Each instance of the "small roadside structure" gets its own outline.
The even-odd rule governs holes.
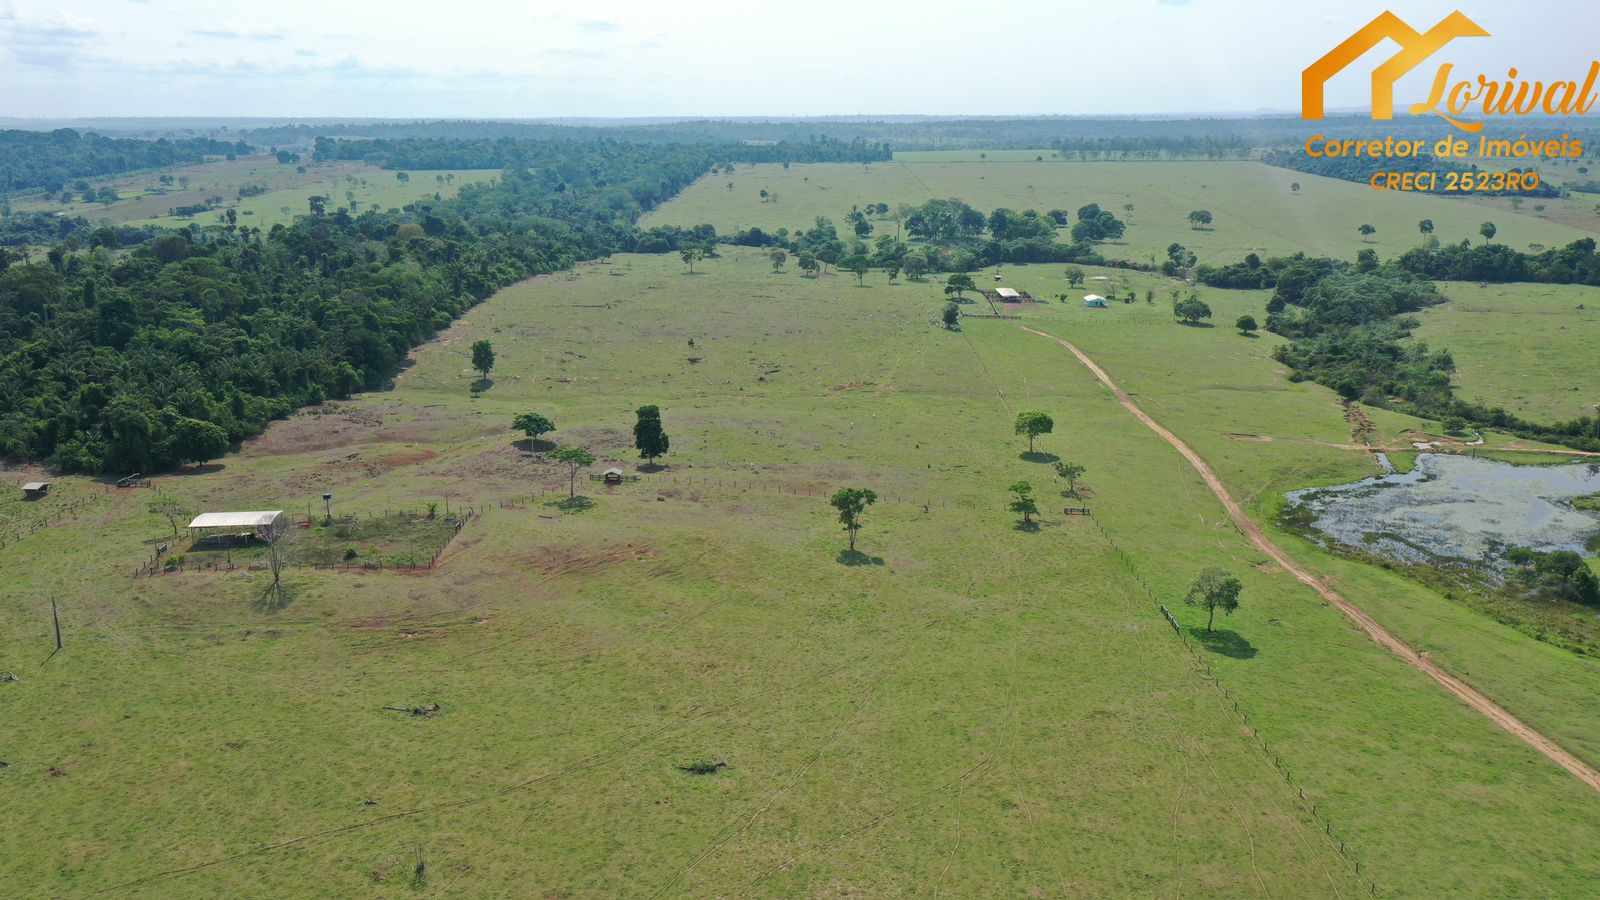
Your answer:
[[[214,512],[201,514],[193,519],[188,527],[192,537],[196,543],[213,538],[271,541],[280,536],[288,524],[282,510],[274,511]]]
[[[1020,302],[1021,298],[1019,292],[1015,289],[1007,287],[1000,287],[995,289],[996,295],[1004,302]]]
[[[613,467],[606,470],[602,473],[603,483],[607,485],[621,485],[624,479],[624,473],[618,468]]]
[[[1096,294],[1089,294],[1084,297],[1084,306],[1091,308],[1107,308],[1108,304],[1105,298]]]
[[[27,483],[22,486],[23,495],[24,499],[30,501],[42,499],[49,492],[52,482],[33,482]]]

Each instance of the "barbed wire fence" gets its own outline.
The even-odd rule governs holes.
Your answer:
[[[1295,793],[1297,803],[1315,822],[1323,827],[1326,836],[1340,857],[1350,865],[1357,879],[1374,898],[1380,895],[1380,886],[1363,869],[1360,860],[1351,854],[1346,843],[1335,830],[1331,818],[1320,810],[1317,802],[1308,798],[1304,781],[1298,779],[1255,726],[1250,723],[1248,714],[1187,635],[1176,618],[1139,571],[1132,558],[1115,539],[1099,517],[1091,517],[1091,522],[1110,547],[1114,556],[1151,602],[1155,605],[1189,654],[1192,668],[1221,695],[1255,745]]]

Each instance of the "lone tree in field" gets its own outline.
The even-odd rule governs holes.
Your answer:
[[[1086,466],[1066,461],[1058,461],[1053,465],[1059,477],[1066,479],[1069,485],[1069,493],[1077,497],[1076,480],[1086,472]]]
[[[1194,210],[1187,215],[1192,229],[1198,229],[1202,227],[1209,226],[1213,220],[1212,214],[1206,210]]]
[[[1015,495],[1008,505],[1008,509],[1022,517],[1022,524],[1025,526],[1034,524],[1032,517],[1038,513],[1037,503],[1031,495],[1032,485],[1024,480],[1010,485],[1008,490]]]
[[[1029,442],[1028,453],[1033,453],[1036,436],[1053,432],[1053,419],[1048,415],[1039,411],[1022,411],[1017,413],[1014,425],[1014,433],[1020,435],[1026,435]]]
[[[1301,186],[1299,182],[1295,182],[1290,185],[1292,193],[1299,193],[1301,189]]]
[[[1078,267],[1069,267],[1065,272],[1065,276],[1070,286],[1074,288],[1080,287],[1084,282],[1086,276],[1084,270]]]
[[[867,507],[876,502],[877,496],[873,490],[854,488],[840,488],[831,496],[830,505],[838,511],[839,519],[849,536],[849,549],[854,552],[856,535],[861,527],[861,517]]]
[[[486,340],[480,340],[473,343],[471,350],[473,368],[480,372],[483,380],[487,380],[490,372],[494,368],[496,357],[490,341]]]
[[[1358,227],[1358,231],[1364,239],[1369,239],[1376,232],[1376,228],[1373,225],[1364,223]]]
[[[1192,293],[1185,298],[1174,304],[1174,314],[1183,324],[1196,325],[1202,319],[1209,319],[1212,314],[1210,307],[1196,295]]]
[[[147,503],[147,510],[151,513],[164,516],[172,528],[174,538],[179,535],[179,522],[193,517],[194,513],[193,508],[181,498],[173,494],[165,492],[160,492]]]
[[[1212,567],[1203,570],[1190,587],[1184,599],[1184,604],[1203,608],[1208,611],[1207,633],[1212,633],[1215,613],[1219,608],[1228,616],[1239,607],[1239,597],[1242,590],[1241,580],[1219,568]]]
[[[575,480],[578,469],[591,465],[595,462],[595,458],[591,452],[584,448],[575,447],[559,449],[550,454],[550,458],[569,465],[569,498],[575,496]]]
[[[524,433],[531,440],[536,440],[543,434],[555,430],[555,424],[548,418],[541,414],[533,412],[528,412],[516,415],[513,422],[513,428]]]
[[[659,406],[647,405],[639,407],[636,412],[637,420],[634,428],[635,446],[640,452],[641,457],[653,464],[655,458],[668,452],[669,444],[668,435],[664,432],[660,416]]]
[[[798,255],[797,264],[805,276],[816,277],[821,267],[819,262],[815,255],[809,252],[803,252]]]
[[[944,291],[947,296],[954,294],[958,300],[964,299],[964,291],[976,291],[976,286],[971,276],[965,273],[957,273],[952,275],[947,279]]]
[[[1235,326],[1238,331],[1243,334],[1249,334],[1257,330],[1258,324],[1252,316],[1248,315],[1240,316],[1236,321]]]
[[[769,257],[772,267],[773,273],[782,273],[787,259],[787,252],[781,249],[774,249],[769,252]]]
[[[1423,219],[1418,222],[1419,232],[1424,235],[1428,235],[1433,233],[1435,229],[1434,222],[1430,219]]]
[[[954,329],[958,323],[960,315],[960,309],[958,305],[954,303],[947,303],[943,309],[941,317],[944,325],[947,329]]]
[[[705,255],[705,251],[698,247],[684,247],[679,254],[681,259],[688,267],[688,273],[693,275],[695,262],[704,259]]]
[[[227,432],[219,426],[207,421],[190,418],[181,418],[174,429],[172,449],[179,459],[201,465],[226,453],[229,443]]]
[[[1493,222],[1485,222],[1480,225],[1479,233],[1484,237],[1486,241],[1492,241],[1498,231]]]

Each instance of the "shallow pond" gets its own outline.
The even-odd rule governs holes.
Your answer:
[[[1583,464],[1551,466],[1518,466],[1496,461],[1449,454],[1422,454],[1410,473],[1378,476],[1350,484],[1288,493],[1291,511],[1309,515],[1310,526],[1327,539],[1406,563],[1425,563],[1443,558],[1480,560],[1499,546],[1525,546],[1544,551],[1567,550],[1586,552],[1583,545],[1600,532],[1600,513],[1575,509],[1572,499],[1600,492],[1600,467]]]

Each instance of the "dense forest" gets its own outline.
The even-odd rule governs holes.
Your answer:
[[[55,193],[75,179],[112,175],[138,170],[200,163],[207,156],[251,153],[249,144],[200,138],[171,141],[165,139],[153,141],[110,138],[68,129],[46,132],[11,130],[0,131],[0,193],[39,188]]]
[[[1311,380],[1336,390],[1346,399],[1457,424],[1469,423],[1585,450],[1600,450],[1600,417],[1582,417],[1565,422],[1543,423],[1527,421],[1503,409],[1464,401],[1454,395],[1450,377],[1456,368],[1449,353],[1410,338],[1417,321],[1410,314],[1444,301],[1431,279],[1440,277],[1404,260],[1380,265],[1374,252],[1365,249],[1355,263],[1298,255],[1264,260],[1252,253],[1242,262],[1222,267],[1198,266],[1194,274],[1199,281],[1219,288],[1273,288],[1265,329],[1291,339],[1275,351],[1275,356],[1292,370],[1292,380]],[[1562,250],[1540,254],[1581,271],[1595,264],[1593,239],[1583,239]],[[1454,252],[1447,249],[1412,251],[1448,259]]]
[[[308,214],[285,226],[170,232],[131,250],[118,247],[114,231],[93,242],[72,236],[32,263],[0,256],[0,455],[51,461],[65,471],[128,473],[211,459],[297,407],[383,384],[409,350],[498,288],[520,279],[635,246],[637,216],[736,153],[738,149],[564,142],[523,142],[495,185],[468,185],[451,201],[422,203],[398,213],[369,209],[356,216],[313,198]]]

